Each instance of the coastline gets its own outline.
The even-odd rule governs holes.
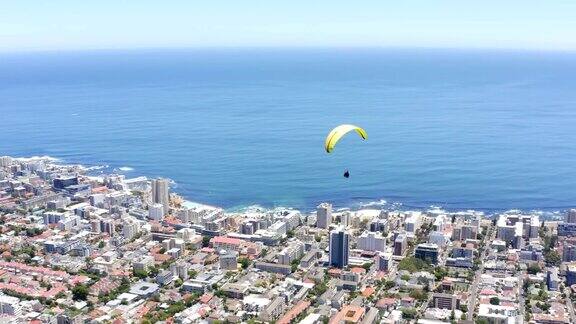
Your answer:
[[[517,211],[528,214],[538,214],[543,220],[559,220],[563,218],[564,213],[574,206],[530,208],[483,208],[449,207],[450,204],[432,203],[412,204],[400,201],[394,201],[376,198],[372,200],[358,201],[345,205],[334,205],[335,212],[370,210],[405,211],[430,211],[439,210],[451,214],[475,212],[482,212],[485,218],[493,218],[500,214],[512,211]],[[83,171],[87,176],[122,175],[128,178],[144,177],[153,178],[139,173],[137,169],[127,166],[116,166],[104,163],[94,164],[71,163],[56,157],[46,155],[25,157],[10,157],[15,160],[27,162],[34,161],[41,161],[63,167],[75,167]],[[178,182],[168,177],[156,175],[170,181],[172,191],[181,197],[184,202],[194,205],[221,209],[228,213],[267,212],[277,210],[297,210],[303,213],[314,213],[317,205],[300,206],[278,205],[271,203],[256,202],[244,205],[225,207],[220,206],[211,202],[198,201],[184,195],[178,191]],[[317,203],[325,202],[331,202],[327,199]]]

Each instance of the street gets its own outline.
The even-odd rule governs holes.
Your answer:
[[[468,298],[468,304],[467,321],[473,321],[473,316],[475,312],[475,308],[477,300],[478,288],[479,283],[481,275],[484,271],[484,262],[483,262],[486,258],[490,247],[486,243],[492,242],[496,231],[492,232],[489,238],[488,235],[483,239],[485,245],[483,252],[480,258],[481,261],[479,269],[476,271],[472,285],[471,284],[470,294]],[[491,226],[487,228],[487,233],[490,232]]]

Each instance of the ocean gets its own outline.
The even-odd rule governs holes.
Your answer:
[[[450,209],[500,210],[513,208],[529,210],[562,210],[576,205],[576,53],[469,50],[375,49],[320,49],[211,49],[20,53],[0,54],[0,155],[23,156],[53,156],[63,162],[105,167],[99,171],[113,171],[132,176],[166,177],[174,180],[173,190],[190,200],[230,208],[258,205],[265,207],[286,206],[311,210],[320,202],[329,201],[339,208],[367,205],[398,204],[416,209],[435,205]],[[345,122],[364,127],[369,137],[364,142],[354,133],[344,138],[331,155],[324,152],[323,142],[330,129]],[[349,169],[349,180],[341,175]]]

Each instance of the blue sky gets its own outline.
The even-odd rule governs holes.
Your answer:
[[[415,47],[490,48],[556,50],[576,50],[576,0],[376,0],[372,1],[304,0],[190,0],[184,1],[114,0],[0,0],[0,51],[109,49],[114,48],[200,47],[307,46]]]

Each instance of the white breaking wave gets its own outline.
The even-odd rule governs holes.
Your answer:
[[[99,166],[84,167],[84,170],[88,171],[92,171],[105,169],[109,167],[109,165],[97,165]]]
[[[119,168],[118,169],[118,170],[126,172],[128,171],[132,171],[135,170],[131,167],[124,166]]]
[[[364,203],[361,203],[360,206],[363,207],[380,207],[387,206],[388,204],[388,202],[386,200],[382,199],[381,200]]]
[[[38,156],[26,157],[14,158],[14,160],[23,162],[40,161],[45,161],[54,162],[61,161],[60,159],[53,157],[45,155],[46,156]]]

